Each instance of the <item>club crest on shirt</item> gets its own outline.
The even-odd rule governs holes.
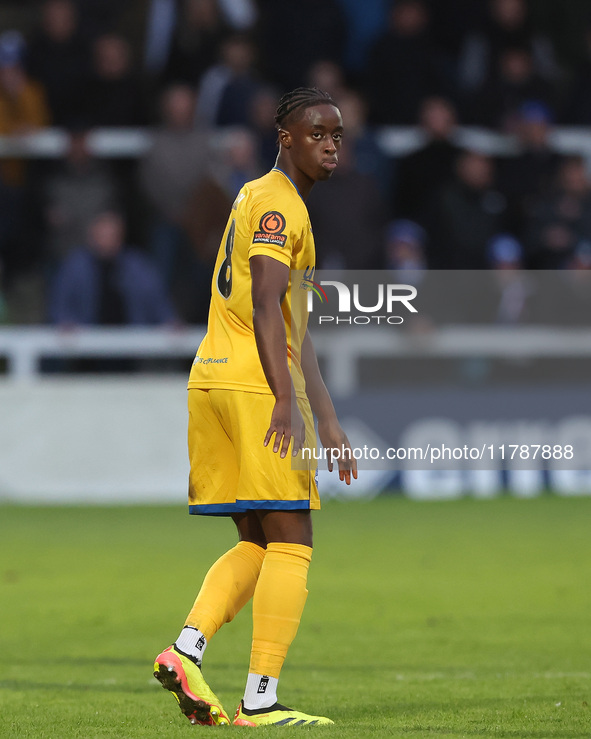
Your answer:
[[[269,211],[262,216],[259,225],[259,230],[254,233],[252,244],[262,243],[263,244],[276,245],[282,247],[286,244],[287,237],[283,232],[286,225],[285,217],[279,211]]]

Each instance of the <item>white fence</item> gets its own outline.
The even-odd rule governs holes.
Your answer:
[[[192,329],[128,328],[77,328],[68,330],[51,328],[16,327],[12,328],[0,328],[0,357],[4,356],[7,360],[7,380],[22,381],[31,381],[38,375],[41,358],[118,358],[123,357],[153,359],[160,358],[190,357],[194,355],[205,333],[205,329],[201,327]]]
[[[186,495],[188,467],[186,448],[186,374],[150,377],[136,373],[118,377],[39,374],[40,357],[186,357],[190,361],[204,333],[203,327],[180,332],[157,329],[94,329],[65,332],[48,328],[0,328],[0,357],[6,357],[8,371],[0,380],[0,500],[32,503],[74,502],[97,503],[167,501],[182,504]],[[326,379],[336,399],[357,396],[360,360],[373,357],[465,357],[482,356],[508,358],[563,357],[591,357],[591,329],[451,327],[425,335],[394,334],[385,341],[383,332],[340,330],[323,334],[316,351],[324,361]],[[409,472],[402,485],[412,497],[456,497],[465,493],[487,498],[503,491],[499,473],[489,471],[425,472]],[[391,475],[367,469],[350,489],[336,483],[336,476],[321,472],[321,490],[326,495],[374,495]],[[591,424],[591,395],[565,385],[557,389],[559,405],[567,415],[575,412],[579,423]],[[591,473],[581,470],[557,472],[549,483],[564,495],[591,493]],[[512,471],[510,485],[515,494],[539,495],[548,483],[541,471]],[[371,425],[354,414],[343,418],[354,446],[381,442]]]
[[[324,362],[326,381],[335,397],[345,397],[355,392],[359,386],[359,365],[362,358],[441,358],[482,356],[506,359],[552,357],[558,358],[591,357],[591,328],[554,328],[526,326],[501,327],[497,326],[449,326],[432,332],[415,334],[398,332],[386,335],[377,328],[365,326],[357,330],[344,328],[322,332],[322,340],[316,343],[316,353]],[[0,357],[6,357],[8,364],[7,381],[31,381],[38,375],[40,358],[106,357],[157,358],[193,357],[204,335],[204,327],[181,330],[154,328],[91,328],[68,330],[23,327],[19,328],[0,328]]]
[[[135,158],[147,153],[152,143],[152,129],[128,127],[124,128],[95,128],[90,132],[88,142],[89,150],[94,156],[109,158]],[[63,157],[68,152],[69,134],[64,129],[47,128],[36,132],[12,136],[0,136],[0,157],[49,158]],[[479,151],[492,156],[511,156],[520,152],[517,137],[474,126],[458,126],[453,141],[460,147]],[[378,131],[378,142],[385,155],[393,157],[404,156],[427,143],[420,129],[415,127],[383,126]],[[564,154],[579,154],[591,159],[591,133],[587,127],[561,126],[553,129],[550,136],[551,149]]]

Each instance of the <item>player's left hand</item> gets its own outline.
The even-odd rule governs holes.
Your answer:
[[[276,435],[272,449],[274,453],[280,452],[280,458],[286,458],[290,442],[293,438],[292,455],[296,456],[304,445],[305,439],[305,423],[297,405],[289,399],[285,401],[276,401],[269,426],[263,443],[265,447],[269,444],[273,435]]]
[[[339,450],[338,462],[339,474],[339,479],[346,482],[347,486],[351,484],[351,476],[357,480],[357,460],[353,457],[352,448],[347,436],[337,420],[333,421],[327,422],[318,421],[318,432],[320,440],[323,446],[327,451],[327,462],[328,470],[332,473],[334,466],[331,450]]]

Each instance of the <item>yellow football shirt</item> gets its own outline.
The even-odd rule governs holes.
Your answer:
[[[189,388],[222,388],[264,393],[272,393],[262,368],[255,340],[249,259],[254,255],[265,255],[278,260],[290,268],[290,279],[282,306],[287,339],[287,356],[297,397],[305,397],[305,383],[301,366],[301,347],[307,326],[308,314],[304,281],[292,271],[304,271],[307,278],[312,279],[315,262],[315,247],[307,208],[291,179],[279,169],[275,168],[261,178],[244,185],[234,202],[222,240],[215,265],[207,332],[197,352],[189,378]]]

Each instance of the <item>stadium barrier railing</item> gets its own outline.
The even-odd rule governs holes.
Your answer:
[[[384,340],[384,333],[377,328],[365,326],[363,331],[341,329],[323,332],[322,341],[317,343],[316,352],[323,364],[326,381],[335,397],[348,397],[360,388],[360,360],[376,358],[468,358],[477,356],[504,359],[553,358],[591,358],[591,328],[575,328],[532,326],[455,326],[451,325],[426,333],[395,333]],[[205,333],[205,326],[183,329],[140,327],[135,328],[103,327],[64,329],[48,327],[0,327],[0,357],[6,358],[6,380],[11,381],[29,381],[39,377],[41,358],[124,358],[143,359],[164,358],[168,359],[193,357]]]
[[[150,148],[152,141],[152,128],[94,128],[89,133],[88,144],[91,154],[98,157],[113,158],[134,158],[142,156]],[[20,157],[25,158],[60,158],[68,152],[69,134],[62,128],[47,128],[25,134],[9,136],[0,136],[0,158]],[[462,148],[473,149],[492,156],[511,156],[519,153],[519,142],[515,135],[505,134],[489,129],[472,126],[458,126],[453,138],[455,143]],[[417,127],[382,126],[377,129],[378,144],[386,155],[392,157],[402,156],[420,148],[426,141],[424,133]],[[588,127],[570,126],[557,126],[550,132],[550,147],[555,151],[565,154],[578,154],[591,158],[591,132]]]

